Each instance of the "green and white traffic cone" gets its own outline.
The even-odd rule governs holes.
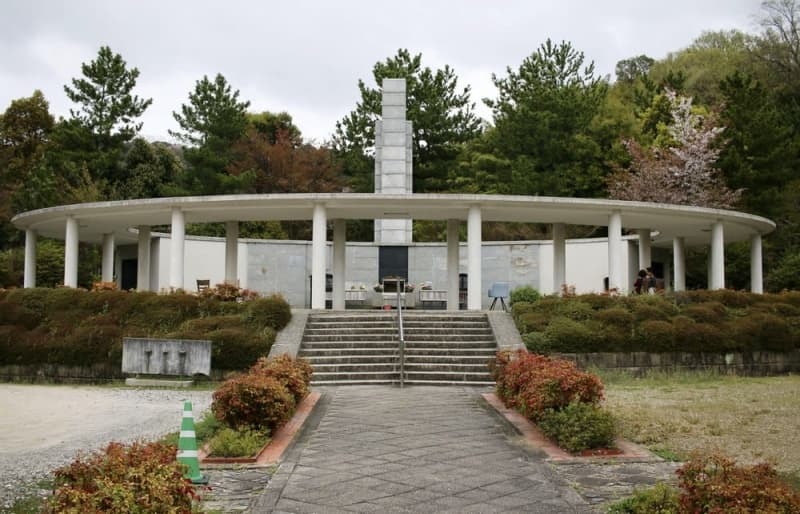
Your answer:
[[[198,451],[194,426],[192,409],[192,405],[190,401],[185,401],[184,406],[178,446],[177,461],[187,466],[188,470],[184,477],[188,479],[194,484],[208,484],[208,478],[201,473],[199,467]]]

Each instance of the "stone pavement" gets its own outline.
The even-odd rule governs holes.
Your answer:
[[[479,393],[485,391],[463,387],[407,387],[350,386],[328,388],[296,444],[262,493],[251,505],[252,512],[487,512],[530,512],[555,513],[592,512],[593,508],[562,479],[540,454],[512,442],[513,430],[501,419],[487,410]]]

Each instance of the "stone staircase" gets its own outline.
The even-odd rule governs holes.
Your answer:
[[[364,384],[397,384],[400,378],[398,331],[396,323],[396,312],[349,312],[310,313],[305,328],[299,354],[310,362],[314,369],[312,385]],[[405,384],[477,385],[494,385],[486,363],[494,357],[497,346],[491,327],[485,313],[432,312],[404,311],[404,330],[406,342],[405,361]]]

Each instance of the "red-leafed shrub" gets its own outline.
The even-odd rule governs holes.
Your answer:
[[[530,419],[538,421],[547,409],[561,409],[573,402],[596,404],[603,398],[603,385],[597,376],[580,371],[573,362],[529,353],[522,350],[515,353],[505,352],[498,352],[493,371],[497,384],[497,393],[508,407],[515,408]]]
[[[296,408],[295,398],[285,385],[276,378],[262,374],[250,372],[227,380],[213,395],[212,409],[217,419],[234,428],[247,427],[257,429],[275,429],[290,419]]]
[[[192,503],[197,497],[194,486],[183,477],[183,466],[176,461],[176,447],[156,442],[147,443],[135,442],[129,445],[114,442],[109,444],[104,450],[76,460],[55,471],[54,494],[47,502],[43,512],[52,513],[166,513],[193,513]]]
[[[682,512],[719,514],[726,513],[793,513],[800,512],[800,494],[781,481],[773,466],[764,463],[751,466],[737,466],[732,459],[716,453],[695,453],[688,462],[677,471],[681,490],[680,503]]]
[[[260,358],[249,372],[274,378],[283,384],[293,396],[297,404],[309,393],[310,389],[309,385],[313,370],[311,366],[306,360],[299,358],[294,359],[288,355],[284,354],[273,358]]]

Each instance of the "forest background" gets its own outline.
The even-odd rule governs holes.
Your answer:
[[[794,0],[771,0],[762,4],[759,29],[753,34],[736,30],[704,32],[689,45],[657,60],[642,54],[618,61],[614,78],[597,76],[591,57],[568,42],[545,40],[517,66],[491,76],[497,92],[493,98],[475,99],[451,66],[430,69],[421,54],[404,49],[375,64],[369,77],[356,82],[361,97],[351,112],[337,123],[331,141],[306,140],[288,112],[250,112],[250,104],[222,74],[199,78],[184,104],[175,107],[172,142],[149,141],[140,136],[142,115],[153,101],[135,94],[139,70],[105,45],[64,89],[74,106],[69,116],[55,120],[41,91],[13,100],[0,116],[0,287],[21,286],[24,234],[9,222],[16,213],[57,205],[95,201],[206,194],[373,191],[374,123],[380,112],[380,82],[385,78],[407,78],[407,116],[413,123],[414,193],[472,193],[604,198],[665,202],[735,209],[767,217],[777,222],[777,230],[763,241],[766,290],[800,289],[800,21],[800,5]],[[63,281],[63,245],[59,241],[41,240],[38,249],[37,284],[54,287]],[[250,222],[241,224],[241,237],[310,239],[310,222]],[[726,286],[739,289],[749,286],[749,249],[747,243],[726,246]],[[484,224],[485,240],[547,239],[549,227],[537,224]],[[87,287],[99,276],[99,250],[91,245],[81,245],[79,282]],[[705,287],[705,249],[697,249],[689,255],[687,286]],[[420,219],[413,224],[415,241],[444,241],[445,225]],[[348,240],[372,240],[371,220],[348,222]],[[224,235],[222,224],[188,226],[188,234]],[[570,227],[570,237],[605,236],[605,227]],[[474,111],[479,100],[491,108],[491,120],[480,119]]]

